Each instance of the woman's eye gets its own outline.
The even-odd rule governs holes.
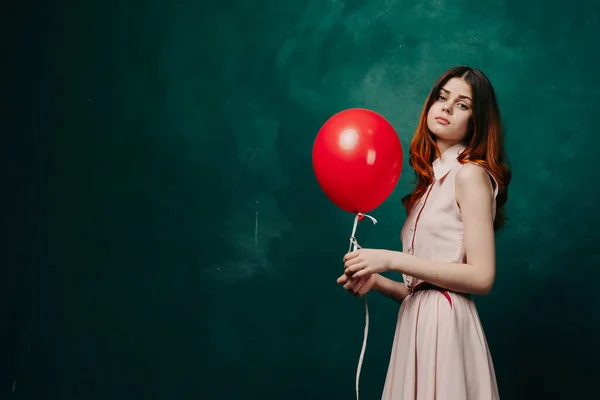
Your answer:
[[[439,95],[438,98],[440,100],[445,101],[446,99],[443,95]]]
[[[465,104],[461,103],[459,103],[459,107],[464,110],[467,110],[468,108]]]

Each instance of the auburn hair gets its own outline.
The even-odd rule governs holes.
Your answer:
[[[496,200],[496,214],[493,228],[497,230],[504,226],[506,220],[505,207],[508,197],[508,188],[511,178],[511,174],[505,154],[503,134],[500,114],[493,86],[483,72],[467,66],[458,66],[450,69],[440,76],[428,96],[424,105],[417,128],[410,145],[409,155],[409,162],[415,172],[414,190],[401,200],[408,213],[425,193],[428,187],[433,181],[433,172],[432,163],[441,154],[434,137],[428,128],[427,121],[427,114],[439,95],[442,87],[452,78],[461,78],[470,85],[472,92],[472,116],[469,124],[470,128],[464,141],[466,148],[458,157],[458,161],[463,164],[469,162],[478,164],[490,172],[498,183],[498,194]]]

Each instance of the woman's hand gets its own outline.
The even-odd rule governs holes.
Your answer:
[[[371,290],[377,282],[377,280],[380,276],[377,274],[370,275],[366,277],[354,278],[350,278],[348,275],[344,274],[337,279],[337,284],[343,284],[343,288],[353,295],[357,297],[361,297]]]
[[[390,267],[390,260],[389,251],[378,249],[359,249],[345,255],[344,259],[345,263],[345,275],[355,279],[362,277],[367,277],[370,275],[388,271]]]

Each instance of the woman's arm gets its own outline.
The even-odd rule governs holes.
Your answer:
[[[399,282],[385,277],[379,274],[374,274],[373,276],[375,279],[374,289],[379,292],[398,303],[402,303],[405,297],[409,294],[408,290],[403,282]]]
[[[467,164],[458,172],[456,180],[456,198],[461,211],[463,223],[463,237],[467,259],[465,264],[434,261],[421,258],[400,252],[371,249],[359,249],[344,256],[346,275],[359,277],[391,270],[412,276],[453,291],[483,295],[490,292],[495,278],[495,245],[492,206],[492,187],[490,178],[486,171],[475,165]]]
[[[389,298],[399,303],[401,303],[408,294],[408,290],[403,282],[398,282],[376,273],[366,277],[351,279],[348,275],[344,274],[337,279],[337,283],[344,286],[342,287],[355,296],[361,297],[372,289],[377,291]]]
[[[397,252],[390,252],[389,263],[389,269],[410,275],[447,289],[454,291],[484,295],[489,293],[495,280],[495,241],[494,237],[492,203],[493,189],[489,175],[484,169],[472,164],[467,164],[457,173],[456,182],[456,198],[460,208],[463,221],[464,241],[467,258],[466,264],[458,263],[436,262]]]

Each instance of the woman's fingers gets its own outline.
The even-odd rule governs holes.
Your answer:
[[[365,285],[366,279],[364,278],[356,278],[356,284],[352,289],[354,297],[355,296],[360,297],[364,294],[362,291],[362,290]]]
[[[337,283],[339,284],[343,284],[347,282],[349,278],[346,274],[344,274],[339,277],[338,276]]]

